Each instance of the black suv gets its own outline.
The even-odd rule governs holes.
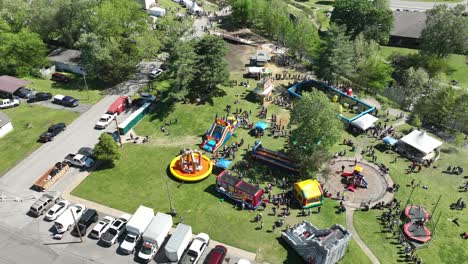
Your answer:
[[[60,133],[61,132],[65,130],[66,126],[64,123],[57,123],[59,124],[52,125],[52,126],[48,128],[48,130],[41,135],[39,139],[40,142],[45,142],[52,141],[54,137]]]
[[[39,92],[35,94],[27,100],[28,103],[32,103],[42,101],[50,100],[52,98],[52,94],[50,93]]]
[[[77,224],[80,234],[82,237],[86,235],[87,229],[90,225],[98,221],[99,216],[96,210],[94,209],[87,209],[83,214],[79,220]],[[79,236],[78,232],[75,225],[75,227],[72,231],[71,234],[75,236]]]
[[[32,90],[24,87],[21,87],[12,94],[14,95],[24,99],[28,99],[32,97],[33,95],[33,94]]]

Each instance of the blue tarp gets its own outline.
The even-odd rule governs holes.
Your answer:
[[[232,162],[232,161],[222,158],[216,163],[216,166],[221,168],[228,169]]]
[[[263,131],[269,126],[266,122],[260,121],[259,121],[255,124],[255,128],[259,130]]]
[[[398,141],[398,140],[392,137],[388,136],[387,136],[383,138],[383,141],[388,144],[392,146],[394,146]]]

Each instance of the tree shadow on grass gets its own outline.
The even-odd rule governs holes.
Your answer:
[[[321,5],[330,5],[330,6],[334,4],[334,2],[332,1],[318,1],[314,4]]]
[[[170,97],[166,97],[161,100],[157,100],[153,105],[150,110],[150,121],[158,120],[163,121],[175,108],[176,100]]]

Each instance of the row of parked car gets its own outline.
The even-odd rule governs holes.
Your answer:
[[[30,214],[37,217],[45,214],[44,220],[53,221],[56,232],[55,238],[61,238],[64,233],[72,229],[71,235],[85,237],[91,224],[97,223],[89,233],[89,238],[98,239],[101,246],[110,246],[118,242],[120,237],[125,236],[119,247],[120,253],[131,254],[135,252],[138,244],[142,244],[137,256],[140,261],[146,262],[152,260],[166,239],[173,224],[171,215],[158,212],[155,216],[151,208],[140,206],[133,215],[125,214],[119,217],[105,216],[99,220],[99,214],[95,209],[87,208],[81,204],[73,204],[66,200],[60,199],[60,192],[46,192],[30,208]],[[179,224],[174,231],[165,246],[165,255],[172,262],[183,264],[197,264],[210,242],[209,235],[200,232],[192,241],[192,230],[190,226],[183,224]],[[227,248],[221,245],[217,245],[210,251],[205,259],[203,264],[222,264],[227,254]],[[237,264],[250,264],[248,260],[240,260]]]

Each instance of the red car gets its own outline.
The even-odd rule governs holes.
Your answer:
[[[204,264],[222,264],[224,260],[227,253],[227,248],[221,245],[218,245],[210,251],[206,258],[204,262]]]
[[[70,78],[65,75],[61,73],[56,72],[52,74],[51,79],[53,81],[64,83],[66,83],[70,82]]]

